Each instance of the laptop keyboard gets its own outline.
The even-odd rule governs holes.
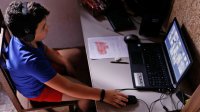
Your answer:
[[[149,82],[149,84],[153,87],[159,88],[168,87],[171,85],[169,75],[168,77],[168,72],[164,58],[162,51],[162,48],[159,46],[152,46],[152,45],[150,46],[146,45],[148,46],[143,46],[143,53],[145,54],[143,54],[145,62],[145,66],[147,71]]]

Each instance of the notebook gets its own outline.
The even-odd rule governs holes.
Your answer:
[[[187,46],[183,37],[181,34],[180,28],[179,26],[176,18],[175,17],[173,21],[171,24],[167,34],[163,42],[161,43],[134,43],[128,44],[128,48],[130,61],[133,84],[136,89],[146,90],[167,91],[165,90],[171,91],[175,90],[192,63],[192,59]]]

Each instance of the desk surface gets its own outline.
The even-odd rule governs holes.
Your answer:
[[[133,88],[133,84],[131,74],[130,65],[128,64],[114,64],[110,63],[111,59],[107,59],[93,60],[89,58],[89,56],[87,38],[98,36],[110,36],[124,34],[122,35],[131,34],[135,34],[139,36],[143,40],[147,41],[145,38],[138,35],[138,31],[137,30],[124,32],[120,32],[120,34],[113,31],[108,21],[98,21],[83,9],[80,10],[81,17],[81,21],[85,45],[87,54],[90,73],[92,84],[92,86],[97,88],[112,89],[116,89]],[[144,102],[140,101],[137,105],[130,105],[121,109],[117,109],[113,107],[108,104],[97,102],[96,103],[98,112],[128,112],[132,111],[137,112],[148,112],[148,110]],[[143,100],[150,106],[152,102],[160,98],[161,94],[162,93],[151,92],[147,91],[127,90],[122,92],[128,95],[135,95],[138,99],[142,99]],[[166,99],[162,100],[162,103],[170,110],[174,110],[177,105],[178,101],[179,101],[175,95],[172,95],[172,99],[168,96]],[[165,112],[160,102],[159,101],[154,105],[153,110],[153,112]],[[122,58],[123,61],[129,62],[129,58],[128,57],[126,58]]]

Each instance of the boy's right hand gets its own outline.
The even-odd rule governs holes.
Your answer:
[[[103,101],[114,106],[115,107],[120,108],[126,106],[126,102],[128,102],[128,96],[123,94],[116,90],[106,90],[105,92],[105,96]]]

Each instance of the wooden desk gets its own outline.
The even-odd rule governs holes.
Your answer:
[[[92,86],[97,88],[112,89],[116,89],[133,88],[130,66],[129,64],[111,64],[110,61],[114,59],[109,59],[91,60],[89,57],[87,38],[91,37],[100,36],[108,36],[119,35],[119,34],[112,31],[112,28],[108,22],[109,21],[98,21],[94,18],[88,13],[85,10],[81,9],[80,11],[81,17],[81,21],[85,45],[88,58],[90,73],[92,84]],[[130,105],[121,109],[117,109],[108,104],[97,102],[96,103],[98,112],[128,112],[132,111],[137,112],[148,112],[148,110],[144,102],[140,101],[137,105]],[[142,99],[143,100],[150,106],[152,102],[160,98],[161,94],[160,93],[143,91],[143,92],[135,90],[127,90],[122,92],[128,95],[135,95],[138,99]],[[162,100],[163,105],[164,105],[170,110],[174,110],[177,103],[179,101],[175,95],[172,95],[172,100],[168,95],[167,99]],[[165,112],[160,102],[156,102],[154,106],[152,112]],[[136,30],[134,31],[122,32],[122,34],[130,34],[130,33],[138,35],[138,31]],[[128,57],[126,58],[122,58],[122,60],[129,62],[129,58]],[[144,37],[138,36],[142,39],[146,39]],[[173,99],[174,103],[173,105],[172,101]],[[144,40],[147,41],[149,40]]]

